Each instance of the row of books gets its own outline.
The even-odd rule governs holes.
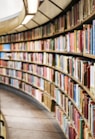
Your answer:
[[[6,68],[13,68],[9,70],[12,71],[13,70],[16,74],[16,70],[22,70],[22,72],[27,72],[31,74],[33,74],[31,73],[39,75],[45,78],[50,81],[54,81],[54,69],[44,66],[42,66],[34,64],[24,63],[25,62],[10,61],[0,60],[0,66],[3,67],[5,67],[0,69],[3,71],[1,73],[5,75],[6,74],[8,73],[6,71],[8,70]],[[17,76],[15,73],[15,78]]]
[[[1,60],[0,63],[1,61],[0,65],[6,67],[20,70],[22,69],[22,62],[17,61],[19,62],[15,61],[8,61]],[[4,65],[1,63],[4,61]]]
[[[43,53],[34,53],[20,52],[11,52],[13,53],[5,52],[1,52],[0,55],[0,59],[13,60],[20,60],[24,61],[22,60],[29,62],[27,61],[32,62],[36,62],[42,64],[43,62]]]
[[[29,71],[31,73],[38,74],[36,75],[44,76],[44,67],[39,65],[26,63],[23,62],[22,65],[22,70],[25,71]]]
[[[79,53],[90,54],[95,55],[94,39],[95,35],[95,19],[94,21],[93,19],[92,24],[83,24],[83,29],[79,30],[74,30],[74,32],[71,32],[70,34],[70,32],[63,36],[63,35],[60,36],[55,38],[54,41],[54,50],[64,52],[72,52]]]
[[[31,84],[32,84],[38,87],[43,90],[44,90],[44,79],[30,74],[26,73],[22,73],[22,80],[30,83]]]
[[[17,42],[9,44],[10,43],[4,44],[0,44],[0,51],[32,51],[47,50],[54,50],[54,39],[48,39],[44,40],[39,40],[33,41],[21,42]]]
[[[31,74],[25,73],[17,70],[17,71],[12,69],[0,68],[0,72],[3,76],[4,75],[14,78],[12,77],[19,79],[21,79],[22,80],[30,83],[37,86],[43,90],[44,90],[44,79],[41,78],[33,75]]]
[[[22,87],[21,88],[23,91],[31,96],[31,95],[36,98],[39,102],[42,102],[42,98],[43,92],[36,88],[24,82],[22,82]]]
[[[0,75],[0,82],[6,84],[10,85],[9,84],[9,77],[3,76]]]
[[[11,43],[10,45],[10,43],[4,44],[0,44],[0,51],[35,51],[46,50],[44,51],[49,50],[54,50],[54,41],[56,40],[52,39],[47,39],[43,40],[38,40],[34,41],[20,42]],[[60,36],[60,38],[64,39],[63,38],[63,37]]]
[[[8,51],[12,50],[27,51],[34,51],[39,50],[37,51],[44,50],[53,50],[61,52],[68,52],[81,53],[95,55],[95,48],[94,44],[95,38],[94,40],[95,36],[95,19],[94,21],[93,19],[92,24],[83,24],[83,29],[81,30],[73,30],[75,31],[70,33],[70,32],[65,35],[61,35],[58,37],[53,38],[55,39],[45,39],[44,41],[42,40],[36,41],[24,42],[20,43],[4,44],[0,45],[0,50],[3,51],[3,50]]]
[[[2,66],[8,68],[16,69],[21,70],[22,68],[22,62],[16,61],[12,61],[0,60],[0,66]]]
[[[23,63],[22,66],[23,73],[25,71],[29,71],[29,73],[33,73],[37,75],[39,75],[45,78],[50,81],[54,81],[54,69],[44,66],[40,66],[35,64],[31,64]]]
[[[53,39],[48,39],[36,41],[23,42],[19,43],[5,44],[1,44],[0,46],[0,50],[3,51],[38,51],[43,50],[45,51],[50,50],[62,52],[68,52],[89,54],[95,55],[94,39],[95,35],[95,21],[94,19],[92,25],[90,24],[84,24],[83,26],[83,30],[74,30],[74,32],[68,33],[65,35],[60,35],[60,36]]]
[[[39,40],[40,41],[32,41],[24,42],[14,43],[10,44],[11,51],[34,51],[38,50],[38,51],[43,49],[43,41]]]
[[[26,93],[31,96],[31,95],[36,98],[39,102],[42,102],[42,96],[43,92],[32,86],[24,82],[20,81],[16,79],[8,78],[10,77],[0,76],[0,82],[4,83],[5,84],[10,85],[19,89],[20,89]]]
[[[70,120],[60,108],[61,107],[57,106],[55,107],[56,113],[56,117],[65,134],[68,139],[79,139],[77,138],[84,139],[92,139],[92,137],[88,128],[85,124],[84,121],[81,116],[76,117],[77,125],[78,123],[78,129],[76,133],[75,129],[72,124]],[[76,109],[74,109],[74,110],[76,114]]]
[[[14,69],[12,69],[0,68],[0,72],[2,75],[6,75],[20,79],[22,79],[22,72],[18,70],[17,71]]]

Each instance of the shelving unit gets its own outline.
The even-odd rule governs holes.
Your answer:
[[[45,24],[36,28],[15,34],[11,34],[0,37],[0,82],[11,87],[18,89],[37,99],[41,103],[50,111],[54,111],[57,120],[65,135],[67,139],[95,139],[95,78],[95,55],[94,51],[95,27],[94,23],[95,21],[95,9],[94,11],[95,3],[93,0],[79,0],[75,1],[73,0],[71,5],[70,5],[65,9],[56,17]]]

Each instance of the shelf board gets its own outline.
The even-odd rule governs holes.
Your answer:
[[[89,54],[85,54],[84,52],[83,56],[87,58],[89,58],[95,60],[95,55]]]

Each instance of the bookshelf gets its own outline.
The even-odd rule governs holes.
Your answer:
[[[54,111],[55,116],[67,139],[95,139],[95,78],[95,48],[94,44],[95,38],[95,0],[79,0],[75,1],[73,0],[71,5],[62,11],[63,12],[47,23],[33,29],[22,32],[6,35],[0,36],[0,81],[1,83],[19,90],[35,98],[50,111]]]

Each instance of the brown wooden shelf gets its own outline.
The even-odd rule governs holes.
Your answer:
[[[83,57],[89,58],[95,60],[95,55],[89,54],[85,54],[84,52]]]

